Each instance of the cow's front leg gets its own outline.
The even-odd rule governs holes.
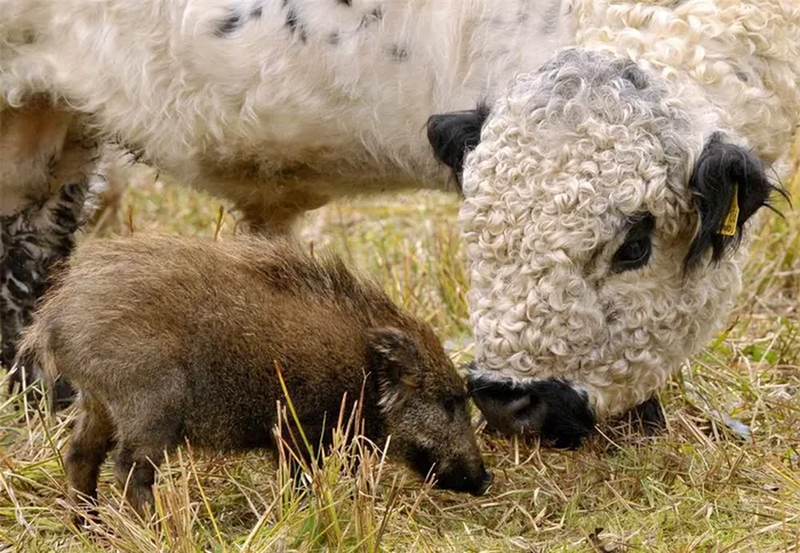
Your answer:
[[[6,370],[11,370],[15,363],[17,341],[22,330],[30,321],[37,302],[47,289],[51,272],[57,262],[68,256],[74,244],[75,234],[82,222],[88,191],[88,178],[79,178],[76,182],[60,187],[56,194],[45,201],[33,203],[17,213],[0,219],[0,231],[2,239],[2,254],[0,258],[0,335],[2,339],[2,351],[0,359]],[[37,368],[23,365],[16,368],[9,380],[9,391],[13,390],[15,384],[29,384],[40,377]],[[70,394],[63,386],[56,395]]]
[[[74,235],[84,214],[88,187],[97,167],[99,149],[97,144],[83,139],[79,123],[70,111],[43,96],[31,96],[22,107],[0,109],[0,364],[7,370],[11,370],[15,362],[17,341],[24,326],[29,322],[37,300],[47,289],[49,271],[56,261],[68,255],[73,245]],[[30,382],[37,377],[35,368],[15,370],[9,382],[11,388],[19,381]]]

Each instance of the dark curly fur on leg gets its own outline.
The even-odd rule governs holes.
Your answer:
[[[0,362],[8,371],[14,367],[17,341],[22,329],[30,322],[37,301],[46,291],[49,284],[48,277],[54,264],[69,255],[74,245],[76,232],[81,225],[89,188],[88,182],[84,181],[61,187],[58,193],[46,201],[31,205],[15,215],[0,218],[0,336],[2,341]],[[41,376],[37,367],[19,366],[9,379],[8,387],[10,394],[16,385],[29,385]],[[64,382],[55,389],[57,402],[70,401],[74,393]]]

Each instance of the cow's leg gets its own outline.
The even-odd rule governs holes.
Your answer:
[[[30,205],[17,214],[0,219],[0,233],[2,233],[3,255],[0,261],[0,330],[2,334],[2,363],[8,371],[14,366],[17,340],[22,330],[30,321],[37,301],[44,293],[48,286],[50,273],[55,263],[68,256],[74,244],[75,234],[80,225],[88,190],[88,182],[79,179],[60,188],[55,196],[43,202]],[[9,380],[9,391],[13,390],[14,384],[30,384],[40,376],[37,368],[21,366],[14,372]],[[64,394],[71,396],[71,391],[63,385],[56,392],[56,400],[62,400]]]
[[[29,323],[37,301],[47,289],[49,273],[56,262],[66,257],[72,249],[76,232],[86,215],[88,193],[98,159],[98,147],[71,133],[72,119],[69,114],[45,100],[35,99],[23,108],[0,111],[0,229],[0,364],[9,371],[14,366],[17,340],[24,326]],[[31,383],[39,377],[36,367],[19,367],[9,380],[9,388],[20,382]],[[57,396],[71,391],[62,387]]]

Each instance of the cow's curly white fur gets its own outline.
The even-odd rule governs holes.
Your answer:
[[[745,250],[684,277],[681,265],[698,222],[687,181],[709,135],[723,129],[730,141],[745,145],[770,163],[785,153],[800,110],[800,6],[788,0],[692,0],[683,2],[586,2],[582,7],[577,50],[562,54],[539,72],[518,77],[495,106],[483,129],[480,144],[466,160],[463,182],[466,199],[460,215],[472,268],[471,317],[478,346],[477,367],[492,374],[523,378],[562,378],[585,391],[598,416],[618,413],[645,400],[720,327],[740,286],[740,267]],[[654,215],[656,222],[652,260],[639,270],[615,275],[608,270],[611,257],[625,236],[625,219],[644,210]],[[621,77],[626,59],[635,61],[633,78],[647,81],[643,91]]]
[[[84,136],[88,132],[122,143],[183,182],[231,199],[253,224],[284,230],[297,214],[347,194],[409,188],[449,188],[446,168],[434,160],[424,134],[425,120],[436,112],[472,108],[481,100],[490,108],[478,147],[467,157],[463,174],[464,205],[460,215],[472,268],[471,310],[480,374],[518,380],[562,377],[586,392],[597,416],[614,414],[643,400],[720,325],[738,287],[743,248],[734,256],[684,276],[681,264],[699,221],[687,182],[709,136],[720,131],[770,164],[782,156],[800,112],[800,8],[791,0],[353,0],[8,0],[0,3],[0,146],[3,118],[12,118],[33,99],[45,97],[71,109],[69,127],[51,127],[50,135]],[[608,265],[631,217],[647,210],[655,219],[653,260],[638,270],[611,275]],[[15,149],[0,150],[0,161],[19,163],[13,171],[0,174],[0,215],[6,215],[60,186],[42,171],[29,171],[29,184],[17,181],[23,162]],[[40,144],[37,155],[54,159],[62,146]],[[536,71],[560,46],[578,46],[560,53],[542,71]]]

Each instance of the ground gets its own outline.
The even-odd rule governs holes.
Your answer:
[[[668,419],[666,432],[649,438],[622,421],[604,423],[579,451],[548,450],[536,442],[501,439],[481,434],[480,441],[497,479],[486,495],[478,498],[432,489],[406,470],[373,454],[354,469],[347,448],[341,447],[307,487],[295,489],[265,453],[220,456],[179,449],[162,472],[157,493],[161,525],[141,524],[120,501],[120,492],[111,482],[111,464],[103,466],[100,491],[102,524],[81,535],[70,523],[72,507],[66,499],[61,458],[75,411],[67,410],[50,423],[33,409],[15,410],[20,398],[0,395],[0,551],[321,551],[760,551],[800,550],[800,210],[780,203],[785,219],[769,214],[754,246],[744,276],[745,285],[725,331],[680,371],[659,395]],[[315,249],[333,247],[380,281],[396,301],[433,324],[458,364],[473,356],[465,299],[468,276],[456,225],[457,198],[442,194],[421,193],[350,201],[328,206],[309,217],[302,236]],[[147,177],[125,192],[117,218],[81,238],[155,230],[230,238],[235,220],[217,200]],[[796,200],[800,197],[800,140],[794,150],[794,176],[784,183]]]

